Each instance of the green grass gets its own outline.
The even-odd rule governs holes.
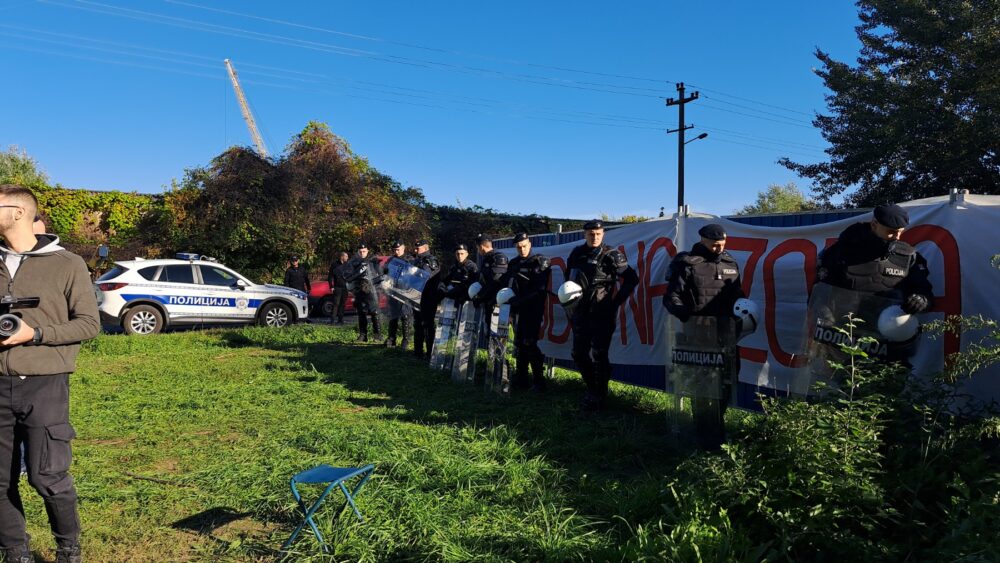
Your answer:
[[[549,393],[498,398],[475,386],[456,384],[406,353],[370,345],[355,345],[351,328],[302,325],[283,330],[255,328],[183,332],[152,337],[101,336],[85,345],[72,381],[72,421],[77,430],[72,470],[79,488],[85,555],[91,561],[267,561],[281,557],[277,551],[298,518],[286,483],[291,475],[316,464],[351,465],[375,463],[376,473],[357,499],[365,524],[346,514],[334,523],[335,501],[316,517],[338,560],[391,561],[550,561],[615,559],[638,525],[658,519],[667,492],[663,487],[684,454],[671,450],[665,394],[616,385],[608,411],[596,414],[579,413],[576,404],[584,389],[577,373],[559,370]],[[53,546],[40,498],[23,482],[31,534],[38,554],[51,557]],[[306,531],[294,546],[296,560],[327,560]]]

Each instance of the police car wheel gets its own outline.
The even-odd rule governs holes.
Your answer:
[[[268,303],[260,313],[260,323],[270,327],[282,327],[286,326],[291,322],[292,314],[290,310],[286,305],[279,303]]]
[[[129,309],[123,319],[123,328],[126,334],[134,334],[143,335],[160,333],[164,327],[163,317],[159,310],[154,307],[147,305],[139,305]]]

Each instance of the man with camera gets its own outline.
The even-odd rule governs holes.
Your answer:
[[[68,470],[72,460],[70,442],[76,435],[69,421],[69,374],[75,370],[75,360],[82,341],[95,337],[101,330],[95,294],[84,260],[59,246],[57,237],[49,234],[33,235],[32,223],[37,211],[37,200],[29,189],[14,185],[0,185],[0,233],[6,241],[0,247],[0,281],[4,296],[0,302],[0,329],[7,328],[6,334],[0,335],[0,551],[9,562],[32,562],[23,507],[18,489],[21,445],[25,446],[29,482],[42,497],[57,546],[57,562],[81,562],[76,490]]]

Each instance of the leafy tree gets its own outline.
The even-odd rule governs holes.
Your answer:
[[[36,161],[28,155],[26,151],[15,146],[11,146],[4,152],[0,152],[0,184],[16,184],[34,190],[48,186],[48,179],[45,173],[41,171]]]
[[[838,61],[819,49],[815,54],[824,66],[816,71],[831,92],[826,98],[830,114],[817,116],[814,122],[831,145],[829,161],[806,165],[783,158],[780,163],[814,182],[813,188],[824,203],[843,193],[846,204],[862,206],[947,194],[953,187],[988,194],[1000,194],[1000,64],[1000,3],[995,0],[860,0],[857,33],[863,47],[855,67]]]
[[[771,184],[766,191],[758,192],[756,202],[746,206],[736,211],[736,215],[746,215],[776,213],[790,213],[813,210],[817,209],[817,204],[800,191],[795,184],[791,182],[783,186],[778,184]]]

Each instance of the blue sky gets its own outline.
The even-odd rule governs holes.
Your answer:
[[[680,80],[703,97],[686,106],[689,139],[704,131],[710,136],[687,145],[686,200],[697,211],[725,214],[749,202],[771,183],[803,182],[775,162],[782,155],[809,162],[822,160],[826,143],[810,123],[812,112],[825,110],[823,85],[813,72],[817,46],[848,62],[857,58],[856,8],[849,2],[567,2],[275,2],[188,0],[0,0],[0,62],[5,80],[0,88],[0,148],[16,144],[38,160],[53,181],[68,187],[157,193],[188,168],[203,165],[231,144],[251,144],[222,61],[232,58],[270,151],[277,154],[309,120],[324,121],[376,167],[408,185],[418,186],[432,202],[574,218],[630,214],[655,215],[662,205],[670,212],[676,205],[677,139],[664,131],[677,127],[677,110],[664,105]]]

